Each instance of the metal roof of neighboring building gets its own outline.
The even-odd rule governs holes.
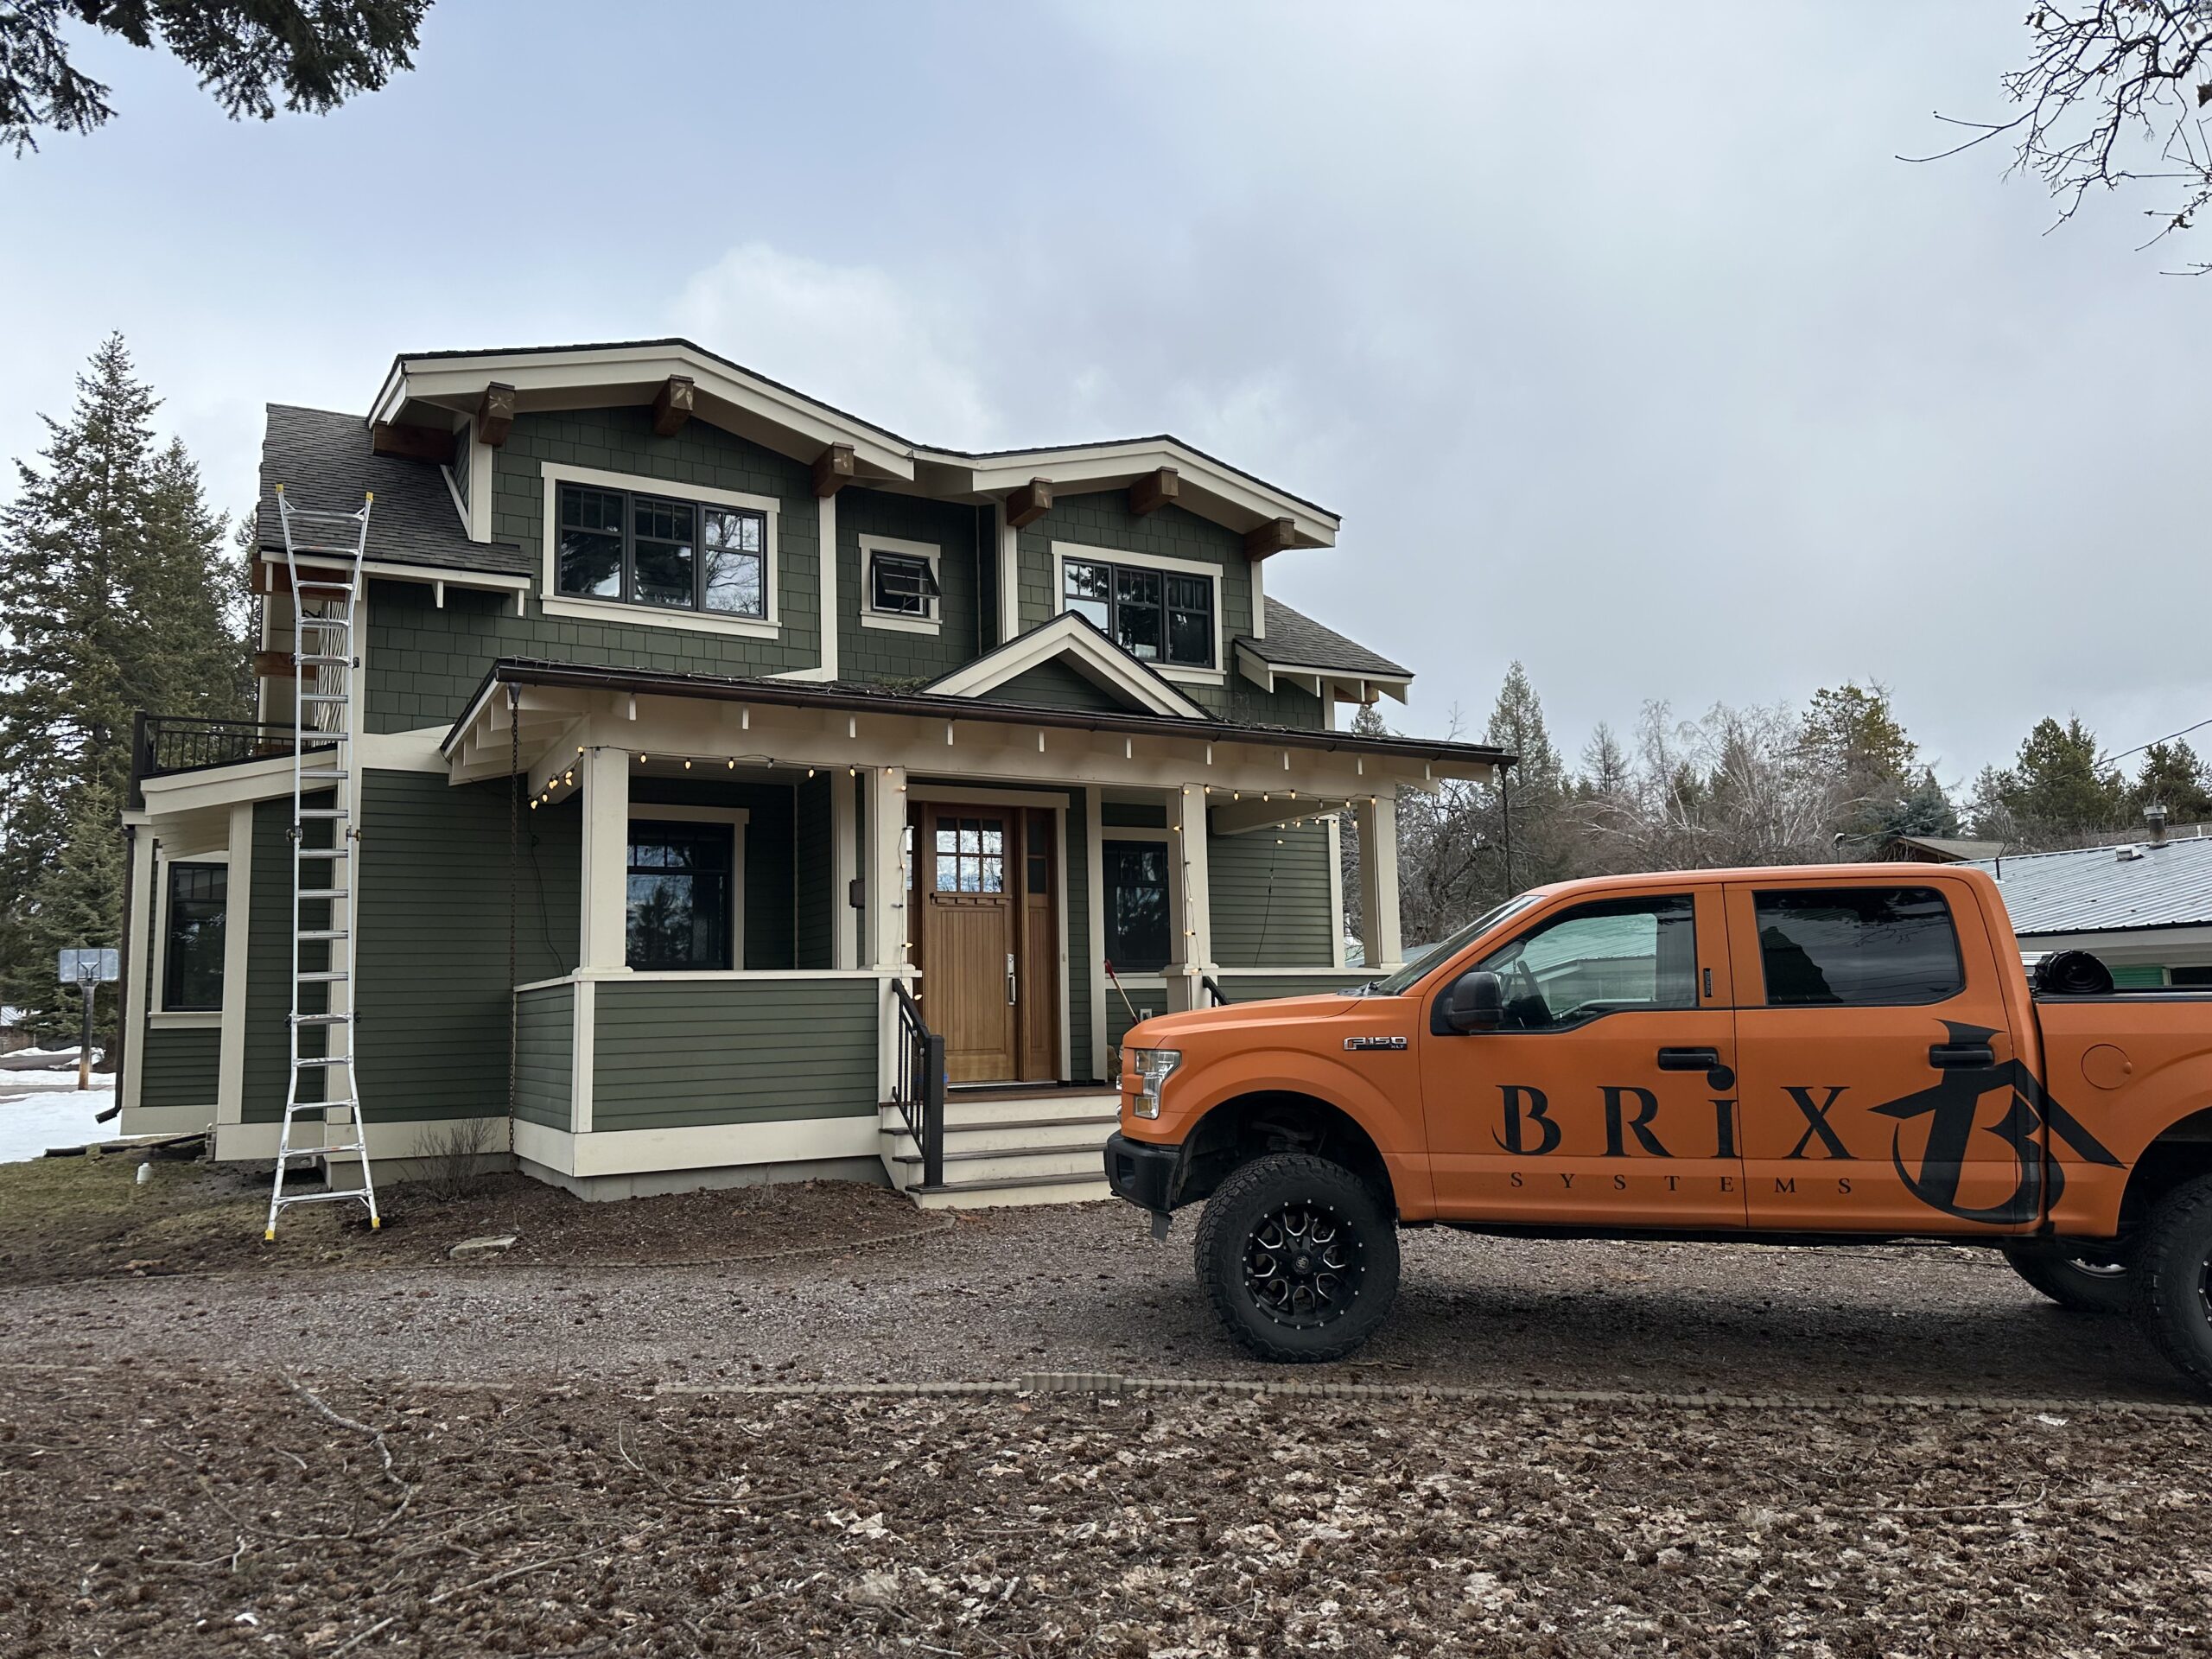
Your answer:
[[[261,467],[257,539],[262,549],[283,549],[275,486],[281,483],[296,508],[340,512],[358,511],[365,491],[375,495],[365,557],[372,561],[512,575],[531,574],[529,556],[515,543],[472,542],[442,467],[431,463],[372,454],[359,416],[274,404],[269,405]]]
[[[2212,925],[2212,837],[2129,844],[1972,861],[1973,867],[1996,875],[2016,932],[2024,937]]]
[[[1236,643],[1267,664],[1290,668],[1312,668],[1393,678],[1412,678],[1412,671],[1319,623],[1270,595],[1264,599],[1266,636],[1261,639],[1240,638]]]

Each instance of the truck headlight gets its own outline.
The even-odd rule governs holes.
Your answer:
[[[1179,1065],[1183,1057],[1179,1051],[1163,1049],[1136,1049],[1129,1052],[1129,1058],[1139,1079],[1139,1091],[1132,1109],[1135,1116],[1156,1119],[1160,1113],[1161,1092],[1167,1079]]]

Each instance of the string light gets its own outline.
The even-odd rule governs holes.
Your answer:
[[[683,769],[688,770],[692,769],[692,760],[688,757],[683,762]]]

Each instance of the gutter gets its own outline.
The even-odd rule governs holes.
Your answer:
[[[725,702],[887,715],[1138,735],[1446,763],[1457,766],[1497,767],[1513,764],[1518,757],[1489,746],[1329,731],[1243,725],[1166,716],[1086,712],[927,694],[859,691],[830,686],[807,687],[790,682],[737,679],[503,658],[493,664],[440,745],[448,756],[499,685],[506,684],[667,696]]]

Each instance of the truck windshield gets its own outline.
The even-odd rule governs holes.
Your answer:
[[[1538,899],[1535,893],[1522,893],[1487,912],[1433,945],[1421,950],[1397,971],[1370,982],[1363,988],[1366,995],[1395,995],[1406,993],[1433,964],[1454,954],[1508,918],[1529,907]]]

